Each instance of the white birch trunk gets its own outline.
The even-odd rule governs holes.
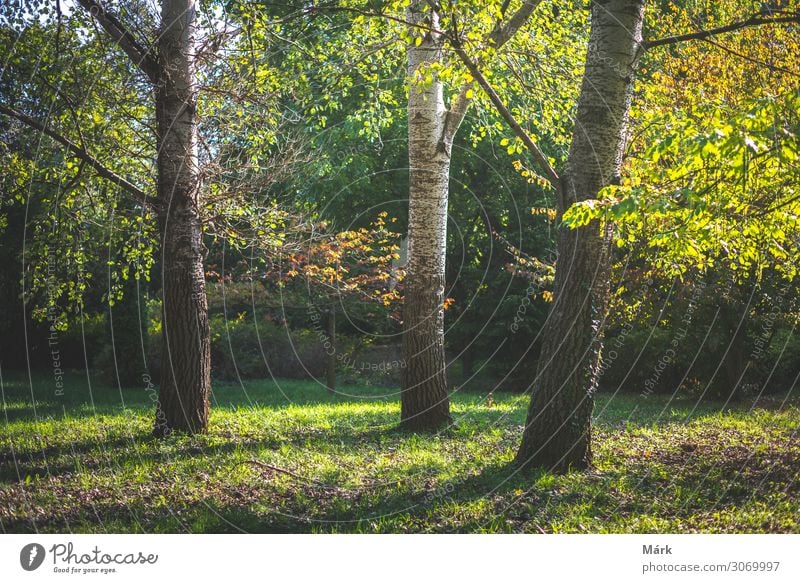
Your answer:
[[[408,103],[408,139],[410,174],[408,259],[405,289],[403,348],[405,365],[401,398],[401,422],[405,427],[417,429],[433,429],[450,421],[444,342],[444,302],[447,213],[451,139],[446,136],[445,127],[448,111],[445,105],[442,84],[434,74],[432,83],[419,79],[431,74],[430,65],[442,61],[442,40],[437,34],[428,32],[419,46],[412,42],[408,49],[408,72],[410,80]],[[438,25],[438,18],[425,1],[413,0],[407,12],[410,21],[435,30]],[[420,29],[411,28],[417,36]]]

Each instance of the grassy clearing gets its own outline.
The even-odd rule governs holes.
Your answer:
[[[3,429],[0,439],[0,525],[5,532],[585,532],[800,532],[800,410],[797,403],[775,400],[733,410],[658,397],[600,396],[597,406],[596,470],[559,477],[542,472],[522,476],[509,465],[520,438],[527,398],[519,395],[495,395],[491,406],[480,393],[456,394],[452,400],[457,425],[439,435],[419,436],[396,431],[399,394],[387,389],[345,387],[345,395],[331,395],[313,382],[261,381],[235,385],[216,385],[211,433],[199,437],[175,436],[160,441],[150,437],[152,405],[145,389],[120,391],[92,386],[77,374],[69,379],[62,396],[55,396],[51,378],[35,377],[32,391],[26,377],[5,375],[2,383]]]

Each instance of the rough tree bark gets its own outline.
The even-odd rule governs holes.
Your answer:
[[[591,429],[594,391],[597,385],[602,344],[602,327],[609,297],[610,251],[610,230],[595,222],[575,230],[563,228],[559,231],[553,305],[544,327],[542,348],[522,442],[516,457],[517,464],[560,472],[588,467],[592,464]],[[575,202],[596,198],[600,189],[618,180],[626,139],[636,60],[641,49],[644,0],[593,0],[591,11],[591,31],[574,132],[567,164],[562,180],[558,214]]]
[[[413,41],[408,47],[408,71],[410,82],[408,101],[408,140],[410,175],[408,256],[403,315],[403,351],[405,363],[401,396],[401,424],[408,429],[434,429],[450,422],[444,339],[444,308],[446,231],[451,139],[445,128],[448,112],[444,102],[442,82],[434,76],[432,82],[425,83],[417,77],[432,73],[429,66],[442,60],[442,37],[435,32],[427,32],[418,47]],[[424,0],[413,0],[407,11],[409,21],[436,31],[439,17]],[[416,36],[419,30],[412,29]]]
[[[442,62],[445,38],[440,32],[436,4],[425,0],[411,0],[407,13],[413,38],[426,31],[421,43],[412,42],[408,49],[408,70],[410,81],[408,107],[410,180],[408,258],[404,304],[403,354],[405,363],[401,396],[401,424],[408,429],[434,429],[450,422],[444,339],[444,308],[446,235],[450,161],[453,141],[471,103],[472,82],[464,84],[446,108],[441,83],[429,66]],[[498,23],[485,40],[497,50],[512,38],[527,21],[542,0],[525,0],[514,13]],[[416,74],[420,71],[432,75],[432,82],[419,81]],[[458,39],[450,38],[450,43],[458,43],[457,50],[464,54]]]
[[[194,0],[161,0],[161,22],[157,55],[141,44],[126,26],[98,0],[78,0],[79,4],[89,13],[154,87],[156,105],[158,182],[155,202],[161,236],[162,291],[162,354],[160,390],[153,435],[164,436],[175,430],[197,433],[207,430],[211,386],[210,373],[210,335],[203,264],[202,232],[198,208],[200,185],[197,150],[197,87],[195,77],[196,4]],[[72,143],[59,139],[63,145],[91,163],[104,176],[149,201],[147,195],[109,171]]]
[[[198,208],[200,183],[197,150],[197,91],[194,68],[196,13],[194,0],[162,0],[162,25],[158,44],[161,72],[156,88],[156,108],[158,139],[158,183],[157,206],[161,236],[163,308],[161,382],[154,434],[161,435],[178,430],[194,433],[205,431],[208,423],[211,384],[210,371],[210,334],[204,275],[202,232]]]

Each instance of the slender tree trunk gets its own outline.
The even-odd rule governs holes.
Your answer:
[[[610,230],[595,223],[573,230],[563,228],[559,231],[553,307],[545,325],[538,370],[521,445],[516,458],[519,464],[560,472],[589,467],[592,461],[591,432],[593,396],[598,380],[600,352],[602,347],[602,326],[608,304],[610,265]],[[596,198],[600,189],[618,180],[626,138],[636,59],[640,50],[644,0],[592,0],[591,31],[575,127],[568,161],[562,181],[563,197],[559,205],[560,214],[573,202]]]
[[[178,430],[194,433],[205,431],[208,423],[210,390],[210,337],[203,262],[202,232],[198,210],[200,181],[198,172],[196,99],[197,95],[193,63],[195,47],[196,12],[194,0],[162,0],[162,27],[158,45],[161,68],[161,77],[156,87],[156,109],[158,133],[158,210],[162,241],[163,337],[160,391],[154,434],[162,435]]]
[[[444,100],[442,84],[434,74],[433,82],[426,83],[416,77],[421,69],[424,75],[431,75],[430,65],[442,61],[442,40],[437,34],[428,32],[418,47],[413,41],[408,47],[408,70],[410,81],[408,104],[408,139],[410,174],[408,259],[403,315],[404,319],[403,348],[405,364],[401,397],[401,424],[408,429],[434,429],[450,422],[444,339],[444,298],[447,213],[450,154],[449,144],[445,138],[445,122],[449,115]],[[438,17],[423,0],[412,0],[408,10],[408,19],[432,29],[438,28]],[[415,35],[419,35],[419,29],[412,29]]]
[[[336,307],[332,305],[326,313],[326,331],[331,347],[327,354],[326,365],[326,384],[327,388],[331,393],[335,393],[336,387],[336,364],[337,360],[336,339]]]

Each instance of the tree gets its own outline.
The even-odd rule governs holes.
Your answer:
[[[448,107],[445,103],[441,73],[452,73],[453,67],[445,58],[444,49],[448,40],[459,42],[458,20],[453,12],[444,23],[439,5],[423,0],[412,0],[407,7],[406,20],[409,27],[408,62],[409,91],[408,100],[408,139],[410,176],[408,258],[403,316],[403,351],[405,363],[401,396],[401,425],[411,429],[435,429],[450,422],[444,334],[445,268],[450,167],[454,139],[471,104],[474,92],[474,79],[468,74],[457,77],[460,81]],[[528,19],[541,0],[526,1],[512,14],[506,15],[507,4],[485,12],[501,16],[484,36],[492,50],[497,50],[510,40]]]
[[[628,122],[636,63],[644,49],[687,41],[707,39],[715,35],[769,24],[798,23],[799,15],[791,12],[768,19],[759,14],[724,26],[643,42],[641,35],[644,0],[592,2],[592,25],[573,141],[560,189],[559,213],[571,229],[561,229],[559,236],[553,310],[545,326],[545,337],[522,443],[515,459],[520,465],[541,467],[559,471],[589,467],[591,463],[591,420],[593,397],[599,375],[603,325],[610,292],[610,267],[611,219],[634,214],[636,224],[642,223],[647,211],[669,208],[670,202],[661,198],[649,206],[636,204],[635,196],[621,200],[606,196],[623,182],[622,161],[628,135]],[[748,147],[761,148],[748,133],[721,130],[686,143],[672,135],[652,149],[651,168],[667,174],[666,184],[676,185],[676,178],[688,181],[686,192],[700,198],[718,186],[735,184],[747,177]],[[762,140],[775,142],[776,109],[767,107],[759,114],[750,113],[742,124]],[[767,181],[775,179],[774,167],[793,158],[794,147],[775,147],[779,155],[765,157]],[[712,155],[714,167],[724,159],[721,177],[698,172],[697,159],[702,161],[709,152],[726,152],[727,158]],[[676,167],[659,167],[659,155],[680,143],[690,147],[675,152]],[[670,237],[687,257],[702,257],[683,237]],[[708,234],[707,223],[691,220],[689,230],[696,227]],[[673,216],[686,216],[687,204],[678,204]],[[785,253],[780,244],[769,247],[773,253]],[[742,254],[743,261],[752,266],[750,253]],[[795,202],[792,196],[777,208]],[[641,188],[624,189],[637,194]],[[787,235],[779,229],[781,239]]]
[[[197,144],[197,85],[195,77],[196,6],[194,0],[162,0],[157,54],[142,46],[135,35],[96,0],[79,0],[80,5],[87,10],[152,84],[155,95],[157,146],[157,188],[155,204],[160,233],[162,276],[162,355],[161,376],[154,434],[161,437],[179,429],[194,433],[206,431],[208,422],[211,385],[210,336],[203,264],[203,244],[199,210],[200,184]]]
[[[383,42],[367,43],[363,48],[341,38],[341,34],[321,26],[301,35],[302,50],[296,63],[301,83],[321,81],[328,93],[340,86],[344,100],[358,78],[377,88],[370,91],[368,106],[346,120],[364,122],[358,133],[372,138],[393,119],[384,106],[393,101],[380,77],[393,73],[386,63],[393,61],[391,50],[399,29],[408,61],[408,158],[410,166],[408,248],[408,273],[405,286],[403,336],[404,367],[401,396],[401,424],[409,429],[435,429],[450,422],[444,335],[444,299],[448,196],[453,141],[474,98],[474,79],[445,48],[453,38],[480,40],[483,48],[477,61],[484,57],[493,65],[501,63],[496,52],[517,34],[541,1],[527,0],[519,3],[515,10],[509,9],[509,2],[471,3],[451,13],[451,7],[421,0],[388,2],[373,11],[353,2],[335,2],[309,10],[300,6],[280,6],[289,13],[283,15],[279,25],[292,27],[300,23],[299,29],[305,32],[307,19],[312,16],[340,24],[337,14],[356,14],[348,25],[353,36],[371,38],[380,34]],[[341,100],[326,93],[324,100],[305,109],[310,117],[318,117],[322,128],[340,116]],[[316,71],[305,71],[308,53],[320,61]],[[458,30],[459,19],[471,25],[466,34]],[[249,23],[263,18],[246,11]],[[265,29],[279,24],[263,22]],[[335,64],[327,62],[333,53]],[[375,20],[382,23],[376,31]],[[341,61],[352,63],[341,67]]]
[[[444,302],[448,188],[452,142],[460,120],[458,107],[452,115],[445,106],[442,82],[431,69],[432,65],[441,63],[443,43],[439,30],[439,14],[422,0],[413,0],[408,6],[407,17],[411,25],[428,29],[421,38],[415,33],[408,49],[408,73],[410,80],[408,103],[408,142],[410,181],[407,279],[403,313],[403,351],[405,362],[401,400],[401,424],[409,428],[436,428],[450,421],[444,338]]]
[[[197,88],[194,73],[196,10],[194,0],[162,0],[161,29],[158,45],[160,65],[156,82],[156,111],[158,138],[158,165],[157,210],[162,243],[161,251],[163,303],[162,368],[155,433],[164,434],[176,429],[200,433],[207,429],[211,388],[211,347],[204,273],[202,231],[198,206],[200,202],[200,186],[197,135]]]
[[[610,230],[595,220],[576,229],[560,229],[558,237],[558,259],[555,273],[553,306],[545,324],[538,369],[521,445],[516,458],[520,464],[560,470],[585,468],[591,464],[591,435],[592,395],[597,386],[602,327],[608,300],[610,261]],[[592,3],[590,36],[570,153],[561,182],[558,213],[563,214],[565,209],[576,202],[595,199],[602,188],[619,180],[632,93],[635,65],[642,39],[644,0],[610,0]]]
[[[37,12],[35,2],[26,16],[17,4],[0,10],[0,33],[12,47],[0,86],[0,107],[5,178],[0,189],[3,206],[10,205],[10,228],[19,235],[5,250],[13,260],[7,275],[18,280],[11,289],[19,290],[5,299],[20,326],[28,328],[28,343],[4,351],[6,366],[22,367],[27,355],[47,354],[52,325],[61,336],[68,328],[85,324],[89,330],[106,312],[108,337],[95,343],[91,332],[87,341],[70,349],[65,342],[51,344],[70,369],[95,359],[107,361],[107,380],[119,381],[124,386],[141,386],[144,371],[143,338],[140,332],[139,313],[143,306],[137,290],[144,287],[151,260],[153,227],[148,222],[149,212],[141,202],[149,196],[137,186],[145,183],[152,164],[146,154],[140,157],[140,138],[131,119],[146,114],[147,91],[132,77],[125,55],[109,54],[107,48],[84,33],[85,27],[68,25]],[[111,97],[125,108],[111,105]],[[102,179],[90,179],[94,172]]]
[[[327,234],[325,222],[316,225],[317,233],[309,235],[295,251],[273,257],[270,271],[264,274],[282,286],[299,277],[304,281],[305,301],[313,321],[320,326],[319,333],[326,353],[325,384],[329,392],[335,392],[337,363],[345,359],[336,342],[337,305],[341,306],[350,319],[348,305],[359,304],[362,309],[380,305],[387,309],[400,299],[398,286],[402,284],[405,270],[393,268],[393,261],[399,259],[399,235],[387,230],[387,213],[382,211],[370,226]],[[280,296],[285,297],[286,289]]]
[[[197,89],[194,75],[196,12],[193,0],[162,0],[157,52],[129,29],[97,0],[79,0],[80,5],[128,57],[149,84],[155,95],[157,166],[158,179],[155,197],[109,168],[87,150],[85,144],[74,142],[38,121],[2,104],[0,112],[36,129],[54,140],[102,177],[120,186],[141,205],[154,205],[160,230],[163,306],[163,343],[162,374],[154,434],[162,436],[176,430],[204,432],[208,422],[210,390],[210,343],[203,264],[202,232],[199,208],[200,185],[197,146]]]

